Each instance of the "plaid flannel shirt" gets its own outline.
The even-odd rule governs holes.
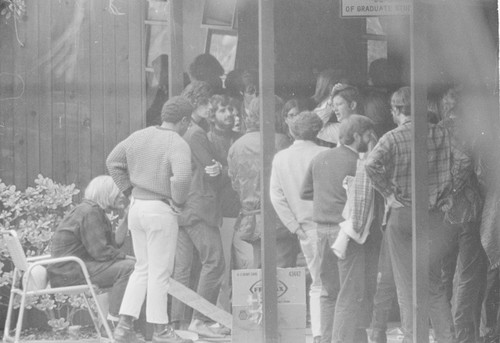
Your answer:
[[[408,121],[385,134],[379,141],[367,158],[366,165],[366,171],[373,183],[375,188],[386,198],[393,193],[397,200],[407,207],[411,205],[411,150],[412,132],[411,121]],[[447,197],[462,186],[472,171],[472,162],[469,156],[457,148],[449,132],[441,125],[429,124],[427,141],[428,161],[429,209],[439,209],[444,203]]]
[[[362,244],[365,242],[366,238],[369,233],[369,229],[374,217],[374,192],[373,185],[366,172],[365,165],[365,160],[359,158],[357,165],[355,176],[347,176],[344,180],[344,187],[347,193],[347,201],[342,215],[349,223],[340,226],[345,229],[348,236],[354,239],[357,243]]]

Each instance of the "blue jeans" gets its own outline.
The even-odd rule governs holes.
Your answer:
[[[412,215],[411,208],[404,207],[391,210],[387,226],[387,236],[389,248],[397,290],[402,320],[402,328],[404,336],[404,343],[413,342],[412,279]],[[454,239],[451,225],[443,223],[443,213],[436,211],[429,211],[429,314],[437,342],[442,343],[452,343],[452,319],[450,305],[447,299],[441,276],[442,259],[448,252]]]
[[[318,252],[320,261],[320,277],[322,285],[320,300],[321,311],[320,315],[321,329],[321,343],[331,343],[332,337],[335,308],[340,287],[339,280],[339,273],[337,263],[337,258],[330,247],[334,243],[340,229],[338,225],[328,226],[318,224]]]
[[[333,342],[338,343],[354,343],[354,335],[360,315],[361,307],[365,293],[365,251],[364,246],[350,240],[347,247],[345,259],[338,259],[338,267],[340,286],[335,308],[333,328]]]
[[[296,235],[294,234],[290,234],[288,235],[284,235],[276,238],[276,264],[278,268],[291,268],[296,267],[297,258],[300,251],[300,244]],[[257,269],[261,268],[262,261],[261,260],[262,248],[261,243],[262,245],[261,239],[251,242],[253,249],[253,268]]]
[[[201,296],[213,304],[216,304],[223,278],[225,266],[223,251],[220,233],[218,227],[211,227],[202,222],[196,224],[179,228],[173,278],[187,287],[189,286],[191,274],[191,268],[193,261],[193,253],[195,248],[202,264],[196,292]],[[185,315],[186,309],[186,305],[174,298],[172,301],[172,311],[171,315],[172,321],[182,321],[189,320]],[[197,311],[193,311],[193,319],[198,319],[204,321],[210,320],[208,318]]]
[[[453,318],[454,320],[456,343],[461,343],[474,342],[479,336],[481,301],[482,296],[486,279],[486,256],[480,241],[479,228],[479,223],[474,222],[453,225],[453,242],[452,249],[448,255],[443,259],[443,280],[447,293],[447,297],[450,302],[454,290],[455,292],[453,300],[454,304]],[[455,275],[457,271],[455,289],[453,286],[453,282]]]
[[[373,301],[372,329],[385,332],[387,328],[387,325],[394,300],[397,298],[396,286],[394,278],[392,265],[387,240],[387,232],[383,232],[383,236],[378,263],[378,273],[376,291]]]

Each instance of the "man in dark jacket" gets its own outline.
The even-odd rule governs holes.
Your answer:
[[[183,95],[189,99],[195,109],[191,116],[191,125],[183,136],[191,148],[193,174],[189,194],[184,208],[179,217],[179,230],[173,279],[189,287],[194,250],[197,251],[201,264],[199,279],[196,291],[201,296],[212,303],[216,303],[222,280],[225,265],[219,228],[222,219],[220,203],[218,199],[218,193],[221,182],[221,164],[216,161],[215,151],[207,136],[208,124],[207,120],[211,112],[211,107],[209,100],[211,90],[210,85],[202,81],[194,81],[183,90]],[[189,330],[206,337],[223,337],[220,333],[209,325],[211,320],[197,311],[194,311]],[[187,306],[174,299],[172,307],[172,317],[173,321],[181,322],[185,320],[184,312]]]

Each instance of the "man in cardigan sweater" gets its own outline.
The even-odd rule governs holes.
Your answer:
[[[128,219],[136,260],[135,268],[129,280],[120,310],[120,321],[114,333],[115,342],[139,342],[133,330],[133,319],[137,319],[147,293],[146,315],[147,321],[154,324],[153,343],[188,343],[193,341],[180,338],[168,324],[167,301],[169,279],[173,271],[178,231],[177,215],[187,199],[191,177],[191,155],[189,146],[181,137],[189,126],[191,113],[193,109],[188,100],[181,97],[173,97],[162,107],[162,126],[152,126],[135,132],[116,146],[109,155],[106,162],[110,174],[117,185],[125,195],[132,196]]]
[[[320,325],[320,297],[321,293],[320,264],[317,245],[318,241],[316,226],[312,219],[313,211],[313,205],[311,201],[301,200],[300,195],[300,186],[305,176],[308,167],[312,159],[321,152],[328,150],[327,147],[318,146],[314,141],[323,124],[318,115],[313,112],[302,112],[289,123],[289,131],[295,140],[292,146],[277,153],[273,161],[270,184],[270,198],[277,214],[288,230],[298,236],[300,243],[312,280],[309,293],[310,299],[311,328],[315,343],[319,343],[321,334]]]
[[[344,279],[349,270],[350,266],[344,266],[344,261],[338,261],[331,248],[337,237],[340,230],[339,224],[344,221],[342,214],[347,198],[343,183],[345,176],[355,176],[358,157],[358,152],[365,151],[373,133],[373,122],[368,118],[358,115],[352,115],[339,127],[339,137],[342,144],[337,147],[320,153],[311,162],[303,182],[301,192],[301,198],[305,200],[313,200],[313,221],[317,223],[319,256],[321,268],[320,274],[323,290],[321,297],[321,321],[322,343],[331,343],[333,330],[333,342],[360,342],[367,341],[366,333],[355,341],[354,337],[356,325],[356,309],[349,305],[348,301],[343,300],[355,298],[362,301],[364,294],[363,283],[362,274],[358,273],[355,280],[349,280],[350,288],[340,284]],[[336,304],[340,289],[342,292],[342,302]]]

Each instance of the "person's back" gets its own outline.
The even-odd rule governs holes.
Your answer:
[[[391,104],[393,117],[398,124],[397,128],[385,134],[367,157],[366,172],[374,187],[383,195],[390,210],[390,214],[387,223],[386,235],[401,311],[404,341],[412,342],[411,273],[412,227],[411,223],[412,211],[411,174],[412,170],[411,159],[412,136],[411,117],[411,91],[409,87],[402,87],[392,95]],[[453,242],[453,229],[444,220],[444,211],[449,205],[450,196],[454,189],[460,189],[471,171],[471,159],[455,146],[448,131],[440,125],[429,124],[427,132],[428,190],[429,275],[429,290],[430,300],[433,304],[429,314],[438,342],[451,342],[453,334],[450,329],[452,325],[450,306],[447,300],[442,277],[442,259],[448,252]]]
[[[115,150],[108,156],[108,163],[112,168],[116,165],[121,170],[119,163],[115,164],[114,159],[119,154],[125,154],[131,183],[125,189],[133,187],[132,194],[134,198],[146,200],[159,200],[176,196],[170,193],[185,193],[189,186],[190,173],[177,174],[176,171],[186,170],[190,163],[186,157],[190,157],[190,150],[186,143],[177,133],[159,126],[153,126],[135,132],[122,142],[124,150]],[[112,177],[118,173],[114,168],[110,170]],[[117,183],[124,183],[121,178],[117,178]],[[178,198],[173,200],[182,203]],[[179,188],[171,189],[171,185]],[[174,174],[176,178],[170,180]],[[181,183],[175,183],[177,179]]]
[[[329,149],[317,145],[314,141],[323,124],[319,116],[312,112],[304,111],[287,120],[290,134],[295,140],[290,147],[277,153],[273,160],[270,183],[270,198],[274,208],[281,221],[291,233],[297,236],[312,280],[309,291],[311,323],[311,331],[316,342],[321,335],[320,320],[320,298],[322,286],[320,276],[320,260],[318,246],[318,237],[316,227],[312,217],[313,211],[313,202],[300,199],[300,187],[312,159],[320,153]]]
[[[250,109],[245,118],[247,133],[240,138],[231,146],[228,156],[228,173],[231,178],[233,189],[238,193],[242,207],[239,224],[235,230],[239,231],[241,239],[252,244],[254,251],[254,268],[260,268],[261,246],[260,218],[261,202],[260,173],[262,164],[261,155],[261,144],[259,99],[255,98],[250,104]],[[291,234],[278,219],[275,225],[277,241],[277,262],[279,268],[295,267],[297,255],[299,251],[298,242],[295,236]],[[284,134],[275,133],[275,152],[287,147],[288,139]]]
[[[342,145],[335,148],[330,149],[319,154],[312,160],[302,186],[301,195],[302,199],[309,200],[313,200],[314,206],[313,220],[317,223],[324,224],[338,224],[343,221],[342,213],[347,197],[343,184],[344,178],[349,175],[354,177],[358,157],[357,153],[346,147]]]
[[[312,141],[296,140],[290,147],[277,153],[273,161],[273,169],[280,184],[280,188],[287,199],[293,199],[290,203],[291,210],[297,215],[298,222],[309,226],[312,222],[312,209],[313,205],[311,201],[300,199],[300,187],[305,177],[308,168],[312,160],[320,153],[328,150],[330,148],[319,146]],[[305,214],[303,218],[301,214]]]
[[[138,318],[145,299],[146,299],[146,320],[154,325],[153,342],[161,342],[192,343],[192,340],[181,339],[169,324],[167,309],[168,285],[173,271],[178,232],[177,214],[182,208],[187,198],[191,179],[191,152],[189,146],[181,137],[190,125],[190,116],[194,108],[185,97],[173,97],[166,102],[162,109],[162,125],[158,127],[149,127],[134,133],[119,143],[111,152],[106,161],[109,172],[121,192],[128,196],[132,195],[128,219],[128,223],[133,242],[136,261],[134,270],[127,285],[120,310],[120,318],[114,332],[114,340],[118,343],[138,342],[133,327],[133,320]]]

